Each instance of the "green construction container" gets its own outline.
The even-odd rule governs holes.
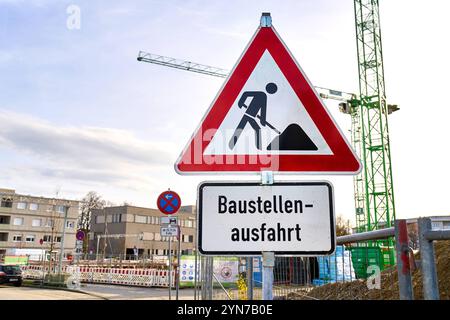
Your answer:
[[[359,279],[365,279],[371,274],[367,274],[367,267],[370,265],[377,265],[380,267],[380,271],[384,269],[384,259],[381,248],[377,246],[373,246],[371,247],[352,247],[350,248],[352,259],[352,261],[356,276]]]
[[[383,246],[381,248],[383,256],[383,260],[384,268],[382,269],[386,269],[390,267],[394,267],[396,264],[396,253],[394,248],[392,247],[387,247]]]

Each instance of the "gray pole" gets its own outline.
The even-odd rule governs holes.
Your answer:
[[[215,257],[212,256],[208,257],[208,279],[207,277],[208,284],[207,300],[212,300],[213,298],[213,292],[214,288],[213,283],[214,262],[214,258]]]
[[[263,285],[262,283],[263,295],[263,300],[273,300],[273,271],[275,263],[275,256],[274,252],[262,252],[262,277]],[[273,171],[261,171],[261,184],[269,186],[274,183]],[[261,27],[265,26],[263,22],[271,24],[270,14],[264,13],[261,19]]]
[[[100,236],[100,235],[99,233],[97,236],[97,242],[96,255],[96,259],[98,263],[99,248]]]
[[[439,291],[435,259],[433,241],[427,240],[426,233],[432,230],[431,223],[431,219],[427,218],[418,218],[419,234],[419,243],[421,260],[422,276],[423,282],[424,300],[439,300]]]
[[[64,206],[65,216],[64,215],[63,230],[61,239],[60,250],[59,263],[58,267],[58,271],[59,277],[60,277],[62,270],[62,263],[64,255],[64,249],[65,233],[67,221],[69,206]]]
[[[178,243],[177,267],[176,289],[176,300],[179,300],[179,291],[180,273],[180,267],[181,249],[181,228],[178,224]]]
[[[247,265],[246,271],[247,279],[247,299],[249,300],[253,300],[253,283],[254,285],[253,278],[253,257],[247,257],[247,261],[246,265]]]
[[[413,300],[413,292],[409,260],[409,244],[407,228],[407,224],[406,220],[402,219],[403,220],[395,220],[395,235],[396,243],[397,265],[397,269],[399,286],[400,300]]]
[[[198,269],[198,256],[196,246],[195,249],[195,258],[194,275],[194,300],[197,300],[197,285]]]
[[[202,300],[206,300],[206,257],[202,256],[200,256],[200,299]]]
[[[275,262],[275,257],[274,252],[263,252],[262,256],[263,258],[263,275],[262,273],[263,279],[263,300],[273,300],[273,270]]]
[[[169,300],[171,300],[171,273],[172,269],[171,256],[171,237],[169,236],[168,254],[169,270],[168,281],[169,279]]]

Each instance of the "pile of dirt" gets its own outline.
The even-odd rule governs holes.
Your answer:
[[[288,299],[299,300],[303,300],[318,299],[323,300],[327,299],[332,300],[392,300],[399,299],[398,277],[396,268],[384,270],[381,275],[381,289],[368,289],[366,280],[358,280],[350,282],[329,284],[315,288],[306,294],[303,292],[293,292],[289,294]],[[439,285],[440,298],[443,300],[450,300],[450,241],[435,241],[435,253]],[[419,300],[423,300],[422,275],[420,270],[416,269],[412,275],[414,299]],[[416,261],[420,259],[420,253],[415,256]]]

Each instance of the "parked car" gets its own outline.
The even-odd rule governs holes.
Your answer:
[[[16,265],[8,265],[0,264],[0,284],[12,284],[16,286],[21,286],[22,284],[22,272],[20,266]]]

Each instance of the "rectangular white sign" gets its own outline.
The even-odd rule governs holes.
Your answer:
[[[201,254],[212,255],[259,255],[264,251],[288,255],[303,255],[307,256],[332,254],[335,249],[335,228],[333,190],[330,182],[282,182],[268,185],[252,182],[204,182],[199,185],[198,193],[198,217],[199,221],[198,238],[198,249]]]
[[[163,236],[177,236],[178,232],[178,228],[175,226],[169,226],[167,227],[161,227],[160,232],[162,237]]]
[[[171,225],[176,226],[177,224],[177,217],[161,217],[160,220],[161,225]]]

